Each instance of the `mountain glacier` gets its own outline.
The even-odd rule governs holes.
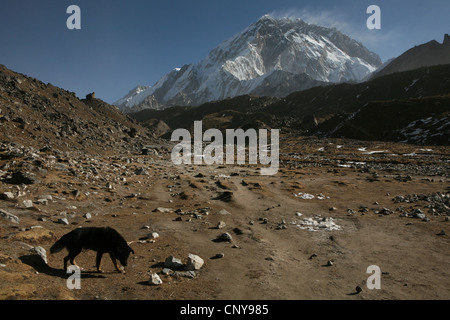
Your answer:
[[[358,42],[343,34],[334,28],[328,28],[310,24],[300,19],[293,20],[288,18],[276,19],[266,14],[247,28],[214,48],[206,58],[197,63],[188,65],[173,70],[165,75],[154,86],[139,86],[129,92],[125,97],[114,103],[124,112],[135,112],[146,108],[161,109],[177,105],[197,105],[205,102],[248,94],[283,97],[293,92],[329,83],[361,81],[381,65],[381,59]]]

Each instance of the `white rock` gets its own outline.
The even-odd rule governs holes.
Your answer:
[[[156,273],[152,273],[151,276],[150,281],[149,279],[150,284],[157,285],[161,285],[163,283],[161,279]]]
[[[39,246],[31,249],[31,251],[35,252],[36,254],[40,256],[45,263],[46,264],[48,264],[46,253],[46,250],[43,248]]]
[[[39,199],[35,202],[38,204],[44,205],[48,205],[48,200],[46,199]]]
[[[20,220],[19,219],[18,217],[1,209],[0,210],[0,217],[2,217],[10,221],[18,224]]]
[[[33,202],[30,200],[24,200],[23,203],[24,207],[27,208],[33,208]]]
[[[149,235],[149,239],[155,239],[159,238],[159,234],[157,232],[153,232]]]
[[[173,273],[173,272],[172,270],[168,268],[164,268],[162,271],[163,274],[165,275],[169,275]]]
[[[222,229],[226,227],[226,223],[224,221],[220,221],[217,226],[217,229]]]
[[[196,255],[190,253],[188,256],[188,258],[185,270],[190,271],[198,270],[203,266],[204,262],[204,260],[200,257]]]
[[[82,216],[87,219],[91,219],[92,217],[93,216],[89,213],[86,213]]]
[[[223,209],[218,212],[217,213],[217,214],[224,215],[230,215],[230,212],[226,211],[228,210]]]
[[[0,197],[2,199],[6,200],[10,200],[14,199],[14,194],[11,192],[5,192],[1,194]]]
[[[58,223],[65,224],[63,225],[68,225],[69,223],[68,219],[66,218],[60,218],[59,220],[58,218]]]

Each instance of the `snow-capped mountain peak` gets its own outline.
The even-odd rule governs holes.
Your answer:
[[[127,96],[114,104],[126,112],[153,106],[145,106],[145,101],[151,96],[150,100],[166,107],[177,105],[194,105],[244,94],[255,94],[273,96],[283,96],[295,91],[330,82],[335,83],[345,81],[359,81],[375,70],[381,63],[380,57],[368,50],[360,43],[341,33],[337,29],[317,26],[298,19],[293,20],[288,18],[276,19],[267,14],[239,33],[221,43],[209,53],[207,57],[200,62],[175,69],[164,76],[152,87],[141,87],[141,91],[134,89]]]
[[[130,107],[143,101],[144,97],[146,91],[151,88],[150,86],[146,86],[138,85],[138,86],[131,90],[130,90],[126,96],[114,103],[114,105],[124,107]]]

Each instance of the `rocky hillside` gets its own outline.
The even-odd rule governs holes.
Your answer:
[[[28,146],[38,149],[54,149],[64,151],[76,151],[92,153],[97,153],[101,151],[116,150],[130,151],[139,149],[142,145],[151,142],[153,138],[149,131],[130,118],[124,115],[115,107],[95,98],[95,94],[88,95],[86,99],[80,100],[73,93],[24,75],[11,71],[1,64],[0,69],[0,142],[13,142],[18,145]]]
[[[395,141],[412,143],[422,145],[450,145],[450,94],[423,98],[383,101],[375,101],[370,103],[353,113],[341,114],[335,116],[329,120],[324,122],[315,128],[315,132],[326,132],[328,137],[343,137],[362,140]]]

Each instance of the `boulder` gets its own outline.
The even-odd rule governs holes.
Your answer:
[[[217,225],[217,229],[222,229],[226,227],[226,223],[224,221],[220,221]]]
[[[150,279],[149,278],[149,283],[153,285],[161,285],[163,283],[161,279],[158,275],[159,274],[153,273],[152,272]]]
[[[29,208],[33,208],[33,202],[30,200],[24,200],[23,203],[24,207],[28,209]]]
[[[66,218],[59,218],[57,222],[61,224],[68,225],[69,223],[68,219]]]
[[[200,257],[196,255],[190,253],[188,256],[187,264],[186,265],[185,270],[189,271],[193,271],[198,270],[203,266],[204,262],[204,260]]]
[[[183,266],[183,264],[180,259],[176,258],[172,256],[170,256],[166,258],[164,265],[164,267],[169,268],[179,268]]]
[[[218,210],[217,214],[222,215],[230,215],[230,212],[226,211],[228,210],[223,209],[219,211]]]
[[[90,218],[91,220],[92,216],[90,213],[85,213],[83,216],[84,218],[89,220]]]
[[[48,264],[47,258],[46,251],[45,249],[39,246],[31,249],[31,251],[35,253],[40,257],[41,257],[45,264]]]
[[[226,232],[222,234],[217,237],[217,240],[220,241],[227,241],[231,242],[232,240],[232,236],[227,232]]]
[[[0,200],[10,200],[14,199],[14,194],[11,192],[5,192],[1,194],[0,195]]]
[[[10,213],[5,211],[5,210],[0,209],[0,217],[5,218],[5,219],[18,224],[20,220],[18,217]]]

